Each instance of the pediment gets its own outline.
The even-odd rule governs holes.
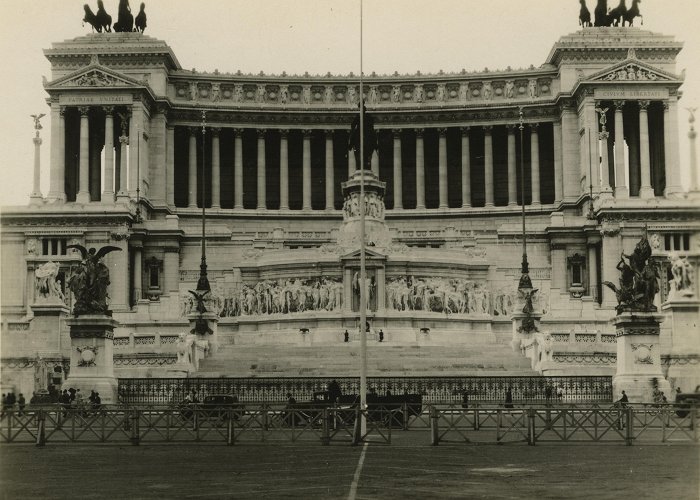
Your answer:
[[[682,80],[682,77],[677,76],[641,62],[636,59],[628,59],[594,74],[585,79],[588,82],[646,82],[669,81],[677,81]]]
[[[50,82],[45,83],[45,88],[64,88],[68,87],[75,88],[141,88],[147,86],[147,82],[139,81],[101,65],[95,56],[89,65],[75,72]]]
[[[383,254],[369,248],[365,248],[365,255],[366,259],[371,260],[385,260],[387,256]],[[360,250],[358,249],[342,256],[341,259],[344,260],[349,260],[360,259]]]

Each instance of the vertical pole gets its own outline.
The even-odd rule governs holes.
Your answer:
[[[430,411],[431,436],[431,446],[438,446],[439,442],[439,411],[434,406],[430,406]]]
[[[364,104],[363,81],[363,0],[360,0],[360,84],[359,92],[360,100],[360,168],[362,174],[360,178],[360,327],[361,331],[360,338],[360,355],[361,363],[360,384],[361,422],[362,435],[366,434],[366,420],[367,398],[367,351],[366,326],[366,266],[365,243],[365,219],[364,152]]]

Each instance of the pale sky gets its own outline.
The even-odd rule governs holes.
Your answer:
[[[184,68],[202,71],[283,73],[360,73],[360,0],[146,0],[148,23],[146,34],[167,42]],[[364,73],[403,73],[472,70],[515,68],[542,65],[558,37],[578,30],[579,0],[364,0]],[[0,0],[0,11],[5,19],[0,36],[0,58],[3,68],[0,91],[5,100],[0,118],[0,172],[0,205],[27,204],[32,185],[34,124],[29,114],[48,113],[41,77],[50,76],[49,65],[41,51],[52,43],[90,33],[90,25],[82,26],[84,0]],[[683,186],[688,186],[688,113],[683,108],[700,105],[700,32],[698,28],[699,0],[644,0],[640,6],[645,19],[643,29],[674,36],[686,44],[678,59],[678,72],[687,69],[679,115],[680,148]],[[48,116],[43,119],[42,172],[42,194],[47,195],[50,148]],[[118,0],[105,0],[105,7],[116,22]],[[131,0],[134,15],[140,2]],[[94,12],[97,0],[87,0]],[[595,0],[586,1],[592,13]]]

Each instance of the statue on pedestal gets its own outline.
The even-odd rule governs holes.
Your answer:
[[[357,166],[361,169],[371,170],[371,160],[373,152],[378,149],[377,133],[374,127],[374,118],[366,112],[366,107],[362,106],[364,148],[364,158],[361,162],[360,155],[360,121],[361,117],[359,113],[353,120],[349,137],[348,149],[354,152]]]
[[[680,257],[677,253],[672,253],[668,255],[671,262],[672,279],[671,283],[673,290],[685,296],[693,296],[694,271],[692,266],[686,257]]]
[[[616,309],[618,314],[626,310],[646,312],[655,312],[654,298],[659,289],[658,281],[659,277],[657,270],[649,260],[653,252],[645,234],[635,248],[634,252],[630,255],[622,253],[617,268],[621,273],[619,282],[620,289],[607,280],[602,283],[615,292],[618,302]]]
[[[113,246],[105,246],[97,250],[93,247],[88,250],[80,244],[72,244],[65,247],[79,249],[83,260],[68,281],[68,285],[75,297],[73,313],[76,317],[87,314],[98,314],[103,315],[108,313],[107,301],[108,297],[107,288],[109,284],[109,268],[101,261],[104,256],[113,251],[120,251],[121,248]]]

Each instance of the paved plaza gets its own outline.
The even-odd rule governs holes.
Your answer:
[[[280,445],[271,443],[228,447],[221,445],[178,445],[116,446],[48,445],[42,449],[25,445],[3,445],[0,449],[3,499],[38,498],[323,498],[489,498],[570,498],[698,499],[700,456],[696,445],[666,445],[634,446],[595,444],[519,446],[473,445],[442,445],[435,447],[415,443],[412,433],[397,433],[391,446],[372,444],[353,447],[342,445],[323,447],[313,444]],[[77,473],[75,463],[82,464]]]

